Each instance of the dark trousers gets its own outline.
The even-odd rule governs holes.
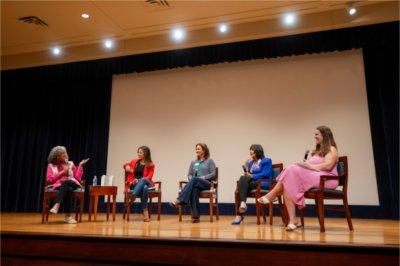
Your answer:
[[[210,188],[210,183],[209,181],[198,178],[192,178],[189,182],[182,190],[178,198],[178,200],[184,204],[190,204],[192,212],[193,218],[197,220],[200,216],[199,194],[203,190],[209,190]]]
[[[133,195],[141,198],[141,200],[142,210],[147,209],[148,203],[148,189],[151,185],[150,181],[149,180],[145,178],[141,178],[136,185],[135,185],[131,187]]]
[[[67,180],[62,183],[60,187],[56,188],[59,192],[57,197],[55,201],[57,203],[63,204],[65,213],[71,213],[73,209],[73,192],[77,187],[77,186],[73,181],[69,180]]]
[[[239,199],[241,203],[242,201],[246,202],[247,196],[248,193],[252,190],[256,188],[257,184],[257,182],[253,180],[250,179],[250,180],[245,176],[241,176],[238,182],[238,185]]]

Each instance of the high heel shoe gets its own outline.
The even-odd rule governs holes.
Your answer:
[[[262,204],[266,204],[264,205],[271,203],[272,201],[272,203],[277,201],[278,200],[275,196],[275,198],[271,200],[269,199],[265,196],[258,198],[257,201]]]
[[[242,223],[244,219],[244,216],[239,216],[242,217],[238,220],[235,220],[231,222],[231,225],[238,225]]]

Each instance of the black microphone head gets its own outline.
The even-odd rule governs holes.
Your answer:
[[[305,151],[304,160],[306,160],[310,151],[308,149]]]

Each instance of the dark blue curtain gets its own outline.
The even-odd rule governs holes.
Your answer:
[[[399,179],[398,132],[399,112],[398,99],[399,85],[399,56],[398,52],[399,21],[388,23],[265,39],[129,56],[16,70],[2,71],[1,132],[2,210],[25,211],[40,209],[40,191],[44,174],[46,156],[52,146],[60,144],[66,145],[72,158],[77,162],[86,155],[93,158],[86,171],[86,176],[91,176],[95,173],[104,173],[106,167],[111,87],[111,75],[116,74],[150,71],[189,66],[195,66],[225,62],[317,53],[361,48],[363,49],[371,130],[380,204],[380,217],[399,219]]]
[[[106,169],[108,140],[108,133],[112,76],[69,81],[61,79],[57,82],[49,82],[40,79],[27,82],[22,75],[17,78],[11,78],[5,75],[2,76],[1,105],[1,203],[2,211],[37,211],[41,210],[42,192],[45,179],[48,153],[53,146],[60,145],[66,146],[71,158],[77,165],[83,157],[91,157],[90,161],[85,168],[84,178],[91,178],[96,173],[105,173]]]

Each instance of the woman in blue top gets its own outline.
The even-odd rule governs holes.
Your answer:
[[[244,169],[245,171],[244,175],[240,177],[237,188],[240,203],[239,208],[237,211],[238,214],[235,219],[231,224],[235,225],[239,224],[243,221],[244,217],[243,216],[247,209],[246,201],[248,193],[252,190],[256,188],[257,184],[257,180],[261,179],[270,178],[272,173],[272,162],[270,158],[265,157],[263,149],[261,145],[255,144],[250,146],[250,159],[245,161]],[[268,189],[269,183],[265,182],[261,184],[263,189]]]

